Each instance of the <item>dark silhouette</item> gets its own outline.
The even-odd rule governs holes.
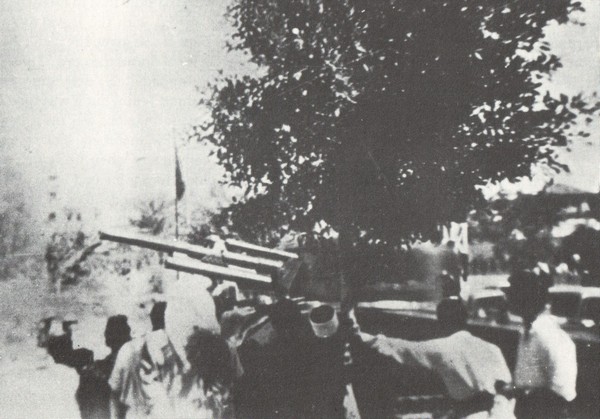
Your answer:
[[[52,324],[57,321],[54,318],[44,319],[44,327],[39,331],[38,338],[38,345],[47,347],[47,350],[56,363],[65,365],[75,369],[80,373],[82,369],[89,365],[93,362],[93,352],[85,348],[73,349],[72,333],[71,326],[77,321],[63,321],[61,327],[60,334],[57,333],[53,335],[51,333]]]
[[[465,307],[459,299],[443,299],[438,305],[436,309],[436,315],[442,336],[449,336],[461,330],[465,330],[467,323],[468,313]]]
[[[231,360],[228,347],[224,339],[214,333],[204,330],[196,329],[190,337],[186,346],[186,351],[187,359],[190,364],[190,374],[185,377],[188,379],[197,380],[202,380],[204,390],[219,385],[230,386],[233,381],[233,371],[231,367]],[[184,393],[186,388],[184,384]]]
[[[298,307],[293,301],[283,299],[272,305],[263,307],[271,319],[268,337],[249,336],[239,350],[241,361],[244,368],[244,375],[236,382],[235,395],[236,409],[240,417],[256,419],[307,417],[306,411],[308,407],[307,394],[307,377],[309,369],[307,343],[311,333],[308,325],[304,320]]]
[[[196,328],[185,347],[187,360],[190,364],[190,370],[183,375],[182,397],[193,399],[202,414],[210,414],[211,418],[219,419],[232,418],[234,414],[231,391],[233,383],[234,375],[232,360],[228,345],[222,337],[212,332]]]
[[[153,331],[165,329],[165,312],[167,303],[163,301],[159,301],[154,304],[151,310],[150,314],[150,318],[152,326]]]
[[[443,271],[439,278],[441,283],[442,291],[442,297],[444,298],[459,297],[461,289],[459,279],[454,277],[445,271]]]
[[[76,398],[80,408],[80,412],[83,419],[99,419],[110,418],[110,411],[109,407],[111,390],[108,384],[108,380],[113,369],[116,357],[120,348],[131,339],[130,328],[127,321],[127,317],[123,315],[116,315],[108,318],[105,330],[105,343],[111,350],[110,354],[105,358],[92,363],[80,371],[80,382],[76,394]]]

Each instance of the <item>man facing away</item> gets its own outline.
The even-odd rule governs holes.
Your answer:
[[[180,401],[179,392],[182,376],[191,368],[184,350],[189,338],[195,331],[209,331],[215,334],[220,334],[220,326],[217,320],[214,301],[206,288],[210,281],[200,281],[196,278],[183,277],[170,287],[166,307],[162,303],[158,303],[151,316],[153,331],[140,338],[132,340],[123,345],[119,351],[109,382],[112,391],[111,398],[111,417],[116,418],[174,418],[174,412]]]
[[[513,418],[513,403],[502,396],[496,395],[496,382],[511,383],[511,375],[500,349],[496,346],[474,336],[466,330],[467,311],[459,299],[445,299],[437,306],[437,315],[444,337],[420,342],[388,337],[381,335],[374,336],[361,332],[351,313],[350,317],[354,324],[354,339],[360,344],[401,365],[416,367],[424,367],[436,373],[443,382],[448,396],[453,402],[453,417],[467,418]]]
[[[523,319],[524,327],[520,335],[517,353],[517,359],[514,375],[514,384],[517,390],[517,416],[524,418],[562,418],[570,416],[569,410],[571,402],[576,398],[577,366],[576,346],[569,336],[546,310],[546,304],[549,298],[549,288],[552,281],[550,276],[542,270],[536,269],[517,272],[509,277],[510,287],[507,292],[509,309]]]
[[[126,315],[115,315],[108,318],[105,330],[105,345],[111,349],[110,354],[103,359],[98,360],[80,370],[80,380],[76,395],[80,410],[82,419],[107,419],[111,416],[109,406],[111,391],[108,381],[113,369],[116,357],[121,347],[126,343],[131,340],[131,331]]]

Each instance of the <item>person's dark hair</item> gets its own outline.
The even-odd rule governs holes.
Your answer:
[[[304,324],[301,312],[296,303],[288,299],[282,299],[270,306],[269,315],[272,325],[279,337],[285,338],[290,337],[296,337],[304,332],[303,327]]]
[[[465,328],[468,316],[467,310],[462,302],[456,298],[450,298],[444,299],[438,304],[436,311],[438,322],[443,331],[452,333]]]
[[[108,318],[105,330],[105,344],[114,351],[119,349],[125,343],[132,339],[130,334],[131,330],[128,324],[128,318],[124,315],[115,315]]]
[[[55,362],[59,364],[69,364],[73,350],[73,345],[70,336],[65,334],[58,336],[50,336],[47,341],[47,350],[48,354],[52,357]]]
[[[165,318],[166,302],[160,301],[154,304],[151,310],[150,315],[151,324],[154,331],[164,329],[165,327]]]
[[[231,354],[228,345],[221,336],[209,331],[195,328],[185,347],[187,360],[190,364],[190,369],[184,378],[184,382],[182,393],[187,394],[194,383],[198,383],[202,380],[204,392],[206,392],[215,386],[223,386],[228,387],[232,384],[234,376],[233,366]]]
[[[550,276],[542,272],[538,273],[528,270],[521,270],[511,275],[508,279],[510,286],[507,292],[507,296],[510,310],[523,318],[526,332],[528,332],[533,322],[544,309],[548,300],[550,286],[552,282]]]

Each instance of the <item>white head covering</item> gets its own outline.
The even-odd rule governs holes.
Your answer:
[[[203,277],[185,275],[169,286],[167,300],[167,306],[165,312],[165,330],[175,350],[187,369],[188,365],[185,350],[188,339],[196,327],[202,330],[208,330],[220,335],[220,326],[216,316],[215,302],[205,285],[211,281]]]
[[[334,335],[337,331],[339,327],[339,321],[334,308],[328,305],[322,305],[315,308],[311,311],[309,318],[314,334],[320,338],[328,338]]]

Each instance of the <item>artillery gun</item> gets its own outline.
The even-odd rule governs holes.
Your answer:
[[[299,256],[295,253],[255,245],[240,240],[211,236],[207,239],[213,243],[212,247],[199,246],[180,241],[162,239],[140,234],[102,231],[98,234],[101,240],[109,241],[163,252],[169,255],[166,259],[164,265],[166,269],[193,274],[203,275],[215,281],[231,281],[236,283],[240,289],[255,292],[269,294],[273,293],[280,297],[288,296],[294,280],[302,264]]]
[[[275,295],[279,297],[298,297],[284,300],[297,302],[305,317],[310,309],[321,304],[315,301],[308,301],[293,291],[300,277],[299,273],[303,265],[302,258],[294,253],[258,246],[237,240],[212,237],[213,247],[196,246],[186,243],[133,234],[101,232],[100,239],[161,251],[169,254],[165,261],[165,268],[173,270],[206,276],[216,281],[226,280],[235,282],[240,288],[264,295]],[[379,333],[416,340],[433,338],[436,328],[434,308],[425,309],[422,304],[404,301],[374,301],[357,304],[357,316],[362,327],[369,333]],[[598,387],[593,385],[599,374],[598,350],[600,343],[596,330],[569,330],[569,334],[576,344],[580,372],[578,379],[579,404],[583,406],[598,406]],[[473,334],[498,345],[503,351],[509,365],[514,365],[520,324],[512,322],[501,324],[480,319],[469,319],[469,328]],[[376,400],[379,389],[368,384],[380,381],[388,383],[401,382],[401,378],[395,376],[385,380],[378,376],[372,377],[374,381],[365,381],[365,377],[378,374],[361,370],[361,364],[369,365],[368,361],[357,360],[357,371],[362,371],[359,378],[367,384],[357,387],[357,395],[364,400]],[[252,330],[253,339],[261,348],[256,354],[268,353],[264,348],[272,338],[272,334],[263,332],[271,328],[270,322],[261,323],[262,331]],[[236,301],[236,305],[257,305],[258,310],[270,316],[274,306],[262,305],[250,300]],[[265,354],[264,360],[257,363],[265,368],[269,367],[271,359]],[[261,387],[252,382],[251,387]],[[432,261],[426,258],[428,267]]]

